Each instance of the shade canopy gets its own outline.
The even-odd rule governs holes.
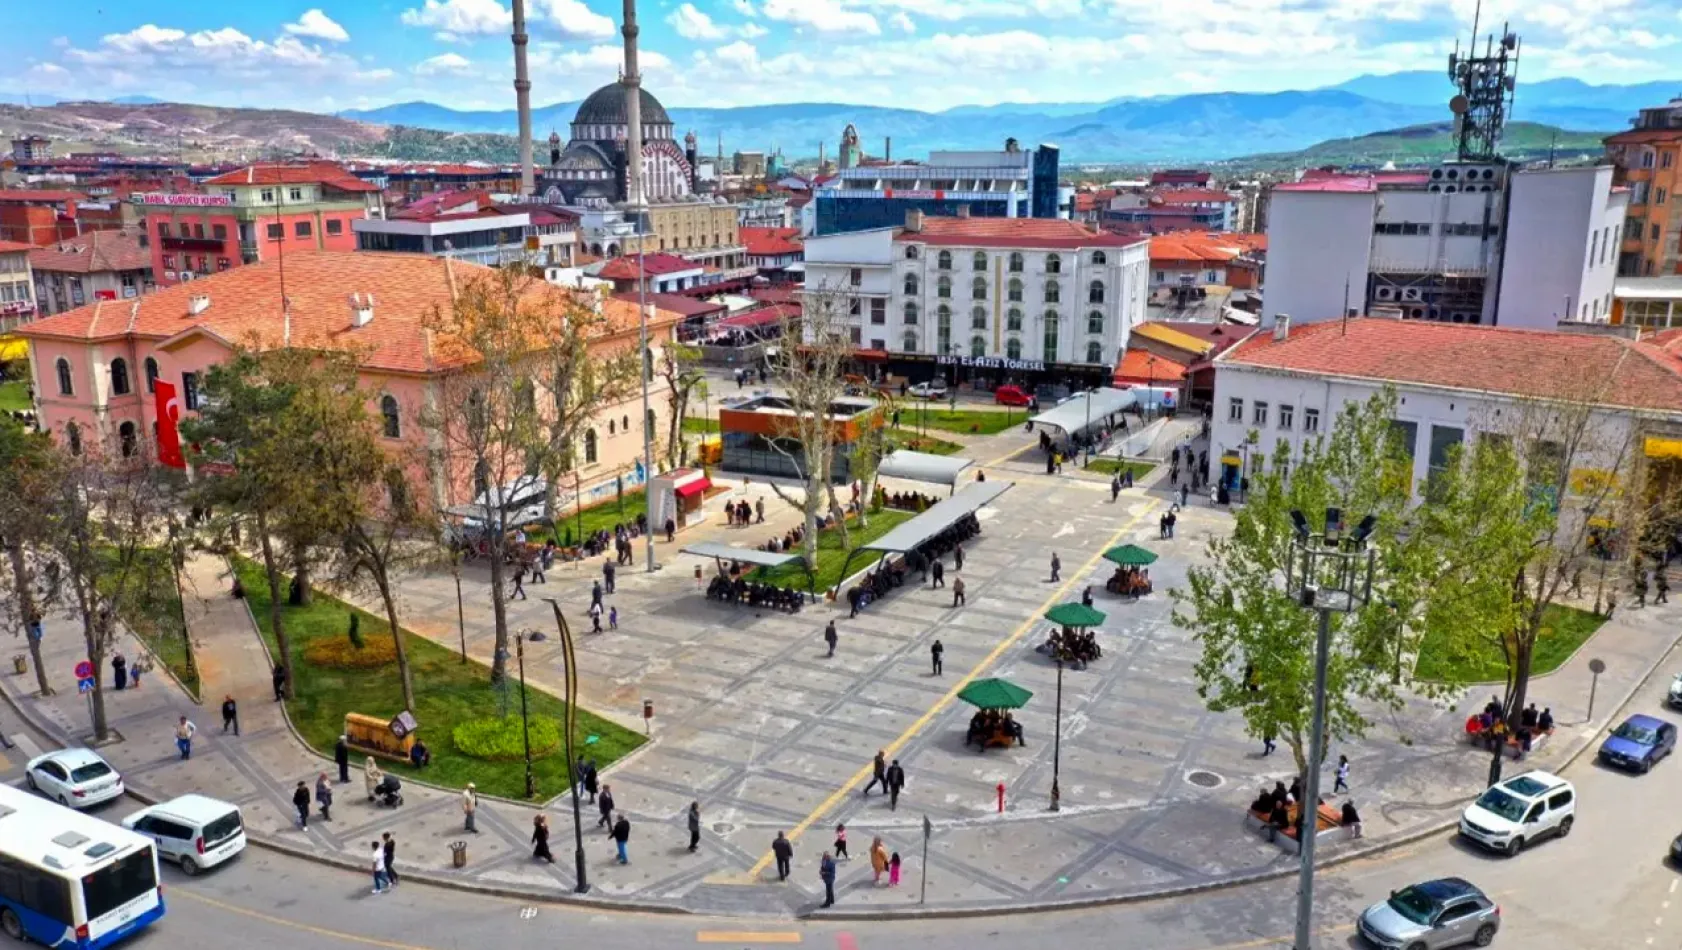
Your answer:
[[[1102,624],[1106,618],[1105,614],[1081,603],[1064,603],[1053,608],[1044,615],[1046,619],[1057,625],[1074,628],[1094,627]]]
[[[1031,422],[1038,426],[1056,428],[1071,434],[1090,428],[1103,427],[1107,416],[1134,407],[1138,402],[1138,396],[1133,391],[1102,387],[1088,392],[1078,393],[1051,409],[1032,417]]]
[[[796,562],[804,563],[803,555],[796,553],[774,553],[748,548],[743,548],[716,542],[697,542],[683,547],[680,552],[724,560],[731,560],[766,567],[778,567]]]
[[[916,549],[968,515],[972,514],[1008,490],[1013,483],[1001,481],[971,482],[947,499],[941,501],[873,541],[860,546],[857,550],[902,553]]]
[[[981,709],[1015,709],[1023,707],[1032,696],[1031,692],[1006,680],[997,678],[974,680],[958,694],[958,698]]]
[[[1156,562],[1158,555],[1138,545],[1127,544],[1116,547],[1104,552],[1103,557],[1107,560],[1123,566],[1143,566]]]
[[[882,459],[877,472],[882,476],[947,485],[955,485],[964,469],[973,464],[972,460],[956,456],[942,456],[906,450],[896,450]]]

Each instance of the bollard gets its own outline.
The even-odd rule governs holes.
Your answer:
[[[459,869],[465,867],[467,860],[467,845],[466,841],[456,841],[449,844],[451,852],[451,862],[453,867]]]
[[[1005,796],[1006,788],[1003,783],[999,783],[996,787],[997,795],[997,807],[998,813],[1002,814],[1005,806]]]

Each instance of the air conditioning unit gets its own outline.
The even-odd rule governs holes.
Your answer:
[[[1443,188],[1444,193],[1456,193],[1458,189],[1456,185],[1448,185]],[[1471,186],[1468,186],[1469,191]]]
[[[1434,180],[1441,180],[1444,176],[1444,170],[1441,168],[1436,168],[1431,171],[1430,177]]]
[[[1428,186],[1428,191],[1431,193],[1440,193],[1443,187],[1439,184],[1432,184]]]
[[[1422,292],[1420,288],[1414,287],[1400,288],[1400,299],[1409,302],[1417,302],[1422,300]]]
[[[1374,296],[1376,300],[1383,301],[1391,301],[1396,299],[1396,288],[1388,286],[1380,286],[1375,289]]]
[[[1425,312],[1424,308],[1419,307],[1409,308],[1408,316],[1415,319],[1421,319],[1425,317]]]

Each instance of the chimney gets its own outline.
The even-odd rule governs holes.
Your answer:
[[[194,295],[189,298],[188,316],[196,316],[201,314],[209,308],[211,300],[210,295]]]
[[[918,209],[909,209],[906,211],[904,228],[907,232],[920,233],[923,229],[924,215],[922,211]]]
[[[372,294],[353,293],[349,298],[353,319],[353,326],[359,328],[368,325],[373,320],[375,300]]]
[[[971,215],[971,206],[968,204],[959,204],[956,209],[956,217],[961,218],[969,218]]]
[[[1285,314],[1278,314],[1275,318],[1275,324],[1273,330],[1273,340],[1276,342],[1283,342],[1287,340],[1289,332],[1291,319],[1289,315]]]

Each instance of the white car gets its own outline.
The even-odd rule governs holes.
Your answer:
[[[141,810],[124,818],[121,824],[154,840],[160,857],[177,862],[184,873],[190,876],[228,860],[244,850],[246,842],[241,812],[235,805],[198,794],[189,794]]]
[[[929,399],[941,399],[946,397],[948,392],[947,385],[944,379],[935,379],[935,380],[917,383],[909,387],[908,394],[916,398]]]
[[[28,787],[64,806],[79,809],[105,802],[123,795],[124,787],[119,773],[93,751],[83,748],[70,748],[44,754],[33,759],[26,766],[25,779]]]
[[[1512,856],[1537,839],[1551,835],[1563,837],[1569,833],[1574,822],[1575,790],[1569,781],[1544,771],[1530,771],[1508,779],[1488,789],[1464,811],[1459,826],[1459,833],[1477,844]]]
[[[1682,673],[1679,673],[1673,680],[1668,691],[1667,700],[1669,705],[1676,708],[1682,708]]]

